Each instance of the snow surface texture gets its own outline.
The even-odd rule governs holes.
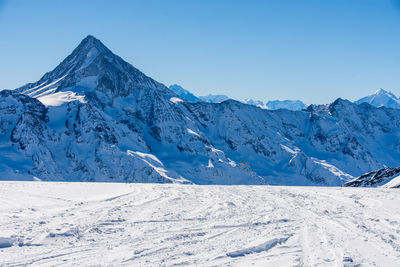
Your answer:
[[[400,110],[374,107],[366,103],[359,105],[340,99],[328,105],[312,105],[303,111],[267,110],[232,100],[215,103],[185,101],[165,86],[149,77],[113,53],[94,37],[88,35],[67,58],[52,71],[47,73],[38,81],[12,91],[0,91],[0,180],[38,180],[139,182],[215,184],[269,184],[292,185],[340,185],[367,172],[388,166],[393,167],[398,166],[400,155]]]
[[[397,211],[400,204],[400,191],[391,189],[300,187],[172,185],[105,183],[0,182],[0,266],[18,266],[22,265],[53,266],[63,265],[72,266],[161,266],[184,265],[213,266],[305,266],[398,266],[400,261],[400,215]]]
[[[356,104],[366,103],[370,104],[376,107],[382,107],[395,108],[400,109],[400,99],[391,92],[386,91],[381,88],[381,89],[377,90],[374,94],[364,97],[355,102]]]

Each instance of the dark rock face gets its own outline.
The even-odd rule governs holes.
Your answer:
[[[374,171],[372,171],[360,176],[355,179],[344,184],[343,186],[350,187],[370,187],[379,185],[383,184],[388,181],[394,177],[400,176],[400,167],[396,167],[392,168],[386,167],[388,168],[384,168]]]
[[[31,96],[37,96],[50,87],[39,90],[32,94],[31,88],[34,88],[42,84],[47,85],[55,81],[54,86],[57,86],[56,92],[72,87],[78,92],[91,92],[104,102],[110,105],[115,97],[125,97],[132,94],[139,93],[140,90],[156,90],[165,94],[173,94],[168,88],[142,73],[137,69],[114,54],[97,39],[92,36],[87,36],[69,56],[52,71],[45,74],[38,82],[26,85],[16,90]]]

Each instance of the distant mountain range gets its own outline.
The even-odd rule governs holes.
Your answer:
[[[39,81],[25,85],[17,89],[0,91],[0,180],[21,180],[146,182],[167,183],[317,185],[337,186],[352,180],[365,173],[389,166],[398,167],[400,157],[400,110],[383,107],[377,108],[367,103],[357,104],[340,98],[328,105],[311,105],[299,111],[293,111],[286,108],[274,110],[260,108],[230,99],[215,97],[199,98],[175,86],[169,88],[149,77],[113,53],[93,36],[87,36],[74,51],[53,70],[45,74]]]
[[[216,95],[210,94],[206,96],[199,96],[199,99],[202,101],[209,103],[220,103],[222,102],[231,99],[228,96],[224,95]]]
[[[247,99],[246,98],[243,102],[247,104],[253,105],[262,108],[272,110],[285,109],[294,111],[298,111],[306,108],[308,106],[299,100],[273,100],[265,102],[265,103],[259,100]]]
[[[379,89],[373,94],[362,98],[354,102],[355,104],[367,103],[376,107],[382,107],[395,108],[400,109],[400,99],[391,92],[386,91],[382,89]],[[307,108],[306,104],[299,100],[272,100],[265,102],[249,98],[244,100],[240,102],[259,107],[265,109],[275,110],[282,109],[286,109],[290,110],[297,111]],[[187,90],[176,84],[168,87],[182,99],[187,101],[194,102],[202,101],[210,103],[219,103],[232,98],[225,95],[215,95],[201,96],[197,97],[195,96]]]
[[[295,110],[299,110],[303,109],[307,107],[304,103],[299,100],[282,100],[284,101],[278,100],[268,101],[265,103],[259,100],[247,99],[240,102],[266,109],[274,110],[281,109]],[[227,100],[232,98],[225,95],[216,95],[210,94],[206,96],[199,96],[197,97],[190,92],[179,85],[176,84],[169,86],[169,89],[175,93],[183,100],[191,102],[197,102],[201,101],[209,103],[220,103]]]
[[[225,95],[216,95],[210,94],[206,96],[198,96],[198,97],[194,95],[189,91],[180,86],[180,85],[175,84],[170,86],[169,85],[169,89],[179,96],[178,97],[182,99],[183,100],[191,102],[197,102],[201,101],[209,103],[220,103],[231,98]]]

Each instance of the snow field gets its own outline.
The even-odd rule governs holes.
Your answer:
[[[38,265],[43,266],[66,265],[94,266],[161,266],[184,265],[215,266],[247,266],[251,264],[258,266],[400,266],[400,191],[395,189],[358,188],[288,187],[254,186],[207,186],[168,184],[79,183],[37,182],[0,182],[0,266]]]

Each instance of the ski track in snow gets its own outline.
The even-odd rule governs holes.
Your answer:
[[[16,266],[29,265],[52,266],[56,265],[151,266],[193,265],[204,266],[246,266],[251,264],[261,266],[400,266],[400,215],[397,211],[400,204],[400,190],[392,189],[303,187],[241,186],[208,186],[186,185],[86,183],[29,182],[0,182],[0,266]]]

